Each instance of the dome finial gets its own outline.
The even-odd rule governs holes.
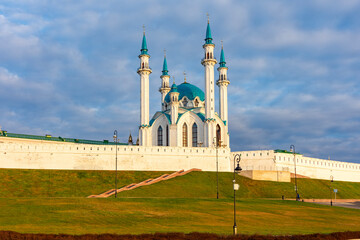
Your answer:
[[[175,84],[175,77],[173,75],[173,84]]]
[[[164,49],[164,58],[166,58],[166,49]]]
[[[209,13],[205,14],[207,15],[207,21],[209,25]]]
[[[186,81],[186,72],[185,71],[183,72],[184,78],[184,83],[188,83]]]
[[[221,47],[223,50],[223,40],[221,40]]]
[[[143,26],[143,33],[145,36],[145,25],[143,24],[142,28]]]

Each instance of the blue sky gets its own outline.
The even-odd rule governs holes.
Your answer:
[[[186,70],[188,81],[204,89],[203,67],[200,62],[202,57],[206,26],[206,13],[210,13],[210,22],[218,60],[220,56],[220,40],[224,41],[225,56],[229,70],[229,121],[231,145],[232,150],[289,149],[290,144],[295,144],[296,150],[308,156],[360,163],[360,1],[351,0],[343,1],[312,0],[306,1],[142,1],[46,1],[42,0],[22,1],[10,1],[2,0],[0,6],[0,125],[9,132],[92,139],[111,139],[114,129],[118,130],[121,140],[126,141],[130,130],[136,139],[139,122],[139,78],[136,72],[142,37],[142,24],[146,25],[147,43],[151,57],[150,65],[153,70],[150,80],[151,115],[160,109],[160,79],[164,47],[167,51],[169,74],[174,75],[178,83],[182,82],[182,72]]]

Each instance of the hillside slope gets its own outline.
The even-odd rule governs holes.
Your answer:
[[[0,169],[0,197],[86,197],[93,194],[98,194],[114,188],[115,174],[113,171],[81,171],[59,170],[31,170],[9,169]],[[118,194],[118,197],[142,197],[191,198],[216,198],[216,172],[193,172],[186,175],[148,186],[140,187],[136,189]],[[282,195],[286,198],[295,198],[294,183],[282,183],[266,181],[256,181],[240,176],[236,176],[236,180],[240,185],[240,189],[237,193],[238,198],[281,198]],[[309,179],[298,179],[298,184],[299,192],[302,198],[330,198],[330,181]],[[118,171],[118,187],[140,182],[149,178],[155,178],[166,172],[152,172]],[[333,182],[332,187],[338,189],[337,198],[355,198],[360,199],[360,183],[342,182]],[[231,198],[233,195],[232,185],[233,173],[219,173],[219,192],[220,198]]]

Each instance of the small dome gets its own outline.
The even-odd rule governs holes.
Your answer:
[[[197,97],[199,97],[200,101],[204,101],[205,97],[204,98],[204,93],[201,89],[196,86],[186,82],[183,83],[177,86],[177,90],[180,94],[179,95],[179,100],[181,100],[185,95],[189,100],[193,100]],[[169,103],[170,101],[170,94],[168,93],[165,97],[165,101]]]

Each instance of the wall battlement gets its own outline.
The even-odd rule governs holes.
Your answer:
[[[175,171],[181,169],[187,170],[193,168],[198,168],[204,171],[216,171],[216,148],[192,147],[162,147],[158,146],[150,147],[127,145],[107,145],[87,144],[63,142],[54,142],[42,140],[23,139],[4,137],[0,137],[0,168],[52,169],[103,170],[115,170],[115,156],[117,147],[118,165],[118,170],[157,171]],[[229,159],[230,153],[230,148],[218,148],[219,171],[230,171]]]
[[[288,169],[291,173],[295,173],[295,163],[297,174],[303,175],[312,178],[328,180],[332,179],[339,181],[345,181],[360,182],[360,164],[321,159],[317,158],[307,157],[301,154],[296,154],[295,161],[294,163],[294,155],[291,153],[278,152],[274,150],[262,150],[258,151],[247,151],[231,152],[232,159],[236,153],[241,155],[241,167],[245,170],[261,170],[284,171]]]
[[[116,148],[117,148],[118,163],[118,170],[149,171],[176,171],[182,169],[200,168],[204,171],[216,171],[216,155],[218,155],[219,171],[224,172],[229,172],[233,171],[233,160],[235,154],[241,154],[241,159],[240,166],[245,170],[278,171],[286,171],[295,172],[294,155],[273,150],[248,151],[230,152],[230,148],[184,147],[169,147],[153,146],[149,147],[129,145],[109,145],[76,143],[5,137],[0,136],[0,168],[41,169],[95,170],[114,170],[115,166]],[[296,166],[297,174],[312,178],[330,180],[331,176],[336,181],[343,181],[360,182],[360,164],[343,162],[307,157],[300,154],[296,154]]]

